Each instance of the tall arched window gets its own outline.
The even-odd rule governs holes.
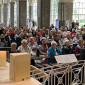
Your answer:
[[[85,0],[74,0],[73,3],[73,19],[74,21],[78,21],[79,23],[79,27],[83,26],[84,24],[85,26]]]
[[[56,19],[58,19],[58,0],[50,0],[51,2],[50,15],[50,24],[52,24],[56,25]]]

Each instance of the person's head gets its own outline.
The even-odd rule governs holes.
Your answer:
[[[34,43],[34,38],[32,37],[30,37],[30,42],[33,43]]]
[[[11,47],[12,49],[16,49],[17,45],[14,41],[12,44],[11,42]]]
[[[79,33],[76,33],[76,37],[79,38]]]
[[[83,43],[85,46],[85,39],[83,39]]]
[[[67,28],[65,28],[66,33],[67,32]]]
[[[72,32],[75,32],[75,29],[72,29]]]
[[[23,38],[24,34],[25,33],[21,32],[20,37]]]
[[[43,31],[42,33],[42,37],[45,37],[45,33]]]
[[[85,27],[84,26],[83,31],[85,31]]]
[[[27,35],[27,31],[24,31],[24,35]]]
[[[66,46],[70,46],[70,41],[67,39],[65,39],[65,44]]]
[[[58,34],[62,34],[60,29],[59,31],[58,29]]]
[[[55,34],[54,36],[54,40],[58,40],[58,34]]]
[[[84,40],[80,39],[78,41],[79,46],[82,46],[83,45],[83,41]]]
[[[2,31],[4,35],[6,31],[5,30],[4,28]]]
[[[8,30],[6,33],[9,37],[10,35],[9,31]]]
[[[42,45],[47,44],[47,41],[45,37],[42,37],[41,43]]]
[[[55,49],[56,49],[57,43],[54,41],[52,41],[51,44],[52,48]]]
[[[52,36],[52,32],[49,32],[49,36]]]
[[[32,37],[32,33],[29,33],[29,37]]]
[[[21,43],[24,49],[25,48],[27,47],[27,40],[25,39],[24,38],[21,42]]]
[[[61,25],[60,30],[63,31],[63,26],[62,27]]]
[[[47,28],[43,27],[43,31]]]
[[[52,23],[51,26],[54,26]]]

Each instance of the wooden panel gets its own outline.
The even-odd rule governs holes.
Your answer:
[[[0,66],[2,67],[6,66],[6,51],[0,51]]]

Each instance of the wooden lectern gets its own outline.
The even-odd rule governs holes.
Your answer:
[[[23,81],[30,78],[30,54],[26,53],[13,53],[11,54],[10,55],[10,80],[11,80],[16,82]]]

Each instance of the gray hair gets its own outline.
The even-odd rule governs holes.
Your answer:
[[[12,41],[11,46],[13,45],[17,45],[16,46],[18,45],[14,42],[13,43]]]

